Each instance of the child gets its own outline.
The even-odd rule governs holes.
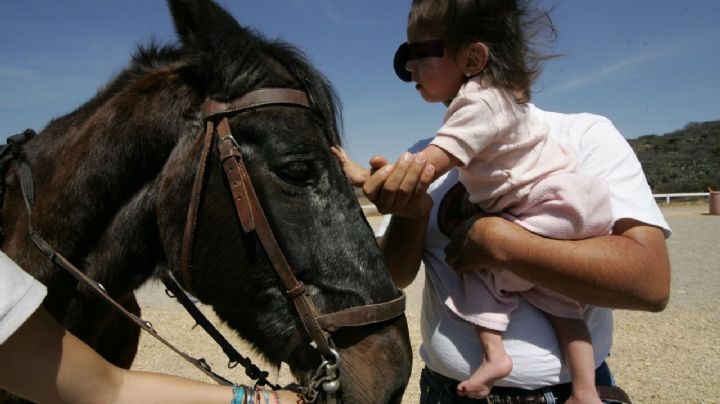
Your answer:
[[[395,58],[395,69],[402,80],[415,82],[420,95],[428,102],[444,102],[448,107],[443,124],[430,145],[423,152],[436,170],[435,179],[457,166],[460,180],[468,190],[471,201],[487,212],[496,213],[536,233],[552,238],[577,239],[609,234],[612,221],[608,187],[602,180],[573,174],[575,160],[569,152],[548,137],[548,126],[528,108],[531,86],[538,73],[538,62],[543,58],[531,50],[527,37],[538,22],[547,22],[552,27],[547,18],[533,21],[526,19],[531,13],[526,4],[513,0],[413,0],[407,30],[408,42],[399,48]],[[551,291],[535,286],[506,270],[494,269],[463,274],[463,290],[451,290],[446,304],[457,314],[475,325],[484,353],[484,360],[468,379],[458,384],[458,394],[476,398],[486,398],[495,382],[511,373],[513,363],[503,347],[502,334],[508,326],[510,313],[518,306],[517,293],[546,313],[556,332],[572,377],[572,394],[567,403],[601,403],[594,385],[595,360],[589,332],[578,303]],[[364,183],[371,173],[350,160],[342,149],[334,150],[351,182],[357,186]]]

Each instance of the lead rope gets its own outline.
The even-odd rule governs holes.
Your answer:
[[[228,368],[234,368],[239,364],[245,368],[245,374],[253,380],[257,380],[256,386],[267,386],[277,391],[283,387],[269,382],[267,378],[268,372],[262,371],[253,363],[249,357],[245,357],[238,352],[210,322],[207,318],[190,299],[171,274],[166,272],[162,277],[161,280],[170,293],[169,296],[176,299],[194,319],[197,325],[201,326],[208,334],[221,348],[228,358]]]

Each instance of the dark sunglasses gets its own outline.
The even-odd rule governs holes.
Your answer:
[[[409,82],[412,80],[411,72],[407,71],[405,67],[407,62],[410,60],[432,57],[443,57],[444,53],[444,40],[429,40],[425,41],[409,43],[405,42],[399,46],[395,54],[393,63],[396,74],[402,81]]]

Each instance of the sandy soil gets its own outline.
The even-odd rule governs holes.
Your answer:
[[[687,402],[692,403],[720,403],[720,271],[720,216],[709,216],[706,204],[674,204],[662,209],[674,232],[668,242],[673,270],[673,278],[671,300],[667,309],[659,314],[616,310],[616,328],[613,353],[609,361],[619,383],[630,395],[635,403]],[[249,382],[241,369],[226,369],[224,356],[200,328],[193,329],[193,322],[177,303],[166,297],[161,286],[152,282],[138,292],[144,318],[152,322],[161,335],[192,355],[204,357],[217,372],[234,381],[242,383]],[[164,372],[207,381],[205,376],[148,335],[143,332],[139,353],[133,369]],[[408,299],[407,313],[415,357],[413,373],[403,403],[418,403],[418,378],[422,364],[417,354],[420,343],[419,326],[419,310],[423,281],[420,277],[407,291]],[[261,365],[262,360],[228,330],[220,328],[244,355],[249,355]],[[292,380],[289,372],[284,367],[271,373],[272,379],[284,384]],[[207,307],[201,307],[212,320],[216,319]],[[376,226],[380,217],[370,217],[371,225]]]

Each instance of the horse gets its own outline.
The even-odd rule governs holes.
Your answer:
[[[5,253],[49,288],[44,307],[61,323],[112,363],[129,369],[137,352],[140,329],[106,304],[92,289],[55,265],[34,245],[32,234],[41,235],[50,246],[89,277],[102,284],[108,295],[133,314],[141,314],[133,292],[151,278],[173,277],[275,366],[286,361],[299,383],[307,383],[327,358],[316,344],[308,343],[308,327],[292,300],[300,294],[318,315],[382,304],[399,298],[376,242],[352,189],[329,148],[340,143],[341,112],[332,86],[295,47],[239,25],[227,11],[210,0],[168,0],[179,43],[167,45],[152,43],[139,47],[128,65],[93,97],[71,113],[52,120],[38,135],[13,143],[0,162],[0,245]],[[406,319],[401,315],[348,327],[330,327],[321,331],[338,355],[339,400],[348,403],[400,402],[410,375],[412,357]],[[273,265],[277,259],[258,234],[239,220],[235,184],[223,175],[225,162],[243,160],[251,193],[256,194],[262,218],[253,209],[249,219],[265,221],[299,286],[290,292]],[[279,99],[265,104],[252,102],[233,109],[234,101],[272,88],[303,97],[301,101]],[[30,171],[35,193],[30,204],[23,192],[22,166]],[[233,157],[222,156],[224,146],[235,146]],[[223,139],[210,137],[225,125]],[[301,342],[286,348],[299,334]]]

